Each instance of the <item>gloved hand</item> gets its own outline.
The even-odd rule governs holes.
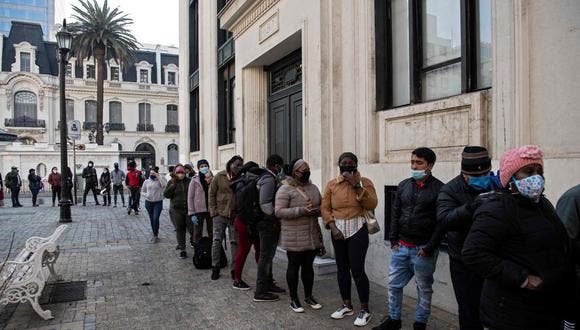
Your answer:
[[[191,221],[194,225],[198,224],[198,219],[196,215],[194,214],[192,215],[191,216]]]

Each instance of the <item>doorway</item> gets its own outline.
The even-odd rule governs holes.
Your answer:
[[[140,143],[136,148],[136,152],[140,153],[141,160],[141,164],[142,168],[148,169],[150,166],[153,167],[155,166],[155,161],[156,157],[154,148],[151,144],[147,143]]]
[[[303,154],[302,91],[302,72],[301,49],[298,49],[265,69],[268,71],[268,114],[269,130],[268,134],[269,138],[268,145],[269,154],[279,154],[287,162],[297,158],[302,158]]]

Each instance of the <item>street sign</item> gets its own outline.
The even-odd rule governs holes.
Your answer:
[[[71,120],[67,122],[68,130],[68,138],[70,139],[79,140],[81,137],[81,125],[79,120]]]

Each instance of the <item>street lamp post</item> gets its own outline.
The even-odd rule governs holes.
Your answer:
[[[61,185],[62,189],[61,198],[59,201],[60,213],[60,217],[59,222],[72,222],[71,211],[72,200],[68,165],[67,150],[67,128],[65,86],[66,81],[65,80],[67,60],[67,55],[71,48],[72,40],[72,34],[66,29],[66,20],[63,20],[63,25],[60,31],[56,35],[60,56],[59,84],[60,90],[60,143],[61,173]]]

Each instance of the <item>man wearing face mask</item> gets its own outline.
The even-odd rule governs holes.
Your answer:
[[[376,329],[392,330],[401,328],[401,317],[403,294],[403,290],[414,275],[418,293],[418,301],[413,329],[425,329],[430,315],[433,278],[438,254],[436,249],[426,252],[424,248],[431,238],[436,228],[436,203],[438,195],[443,183],[432,175],[432,170],[436,160],[436,154],[429,148],[422,147],[414,150],[411,155],[411,177],[402,181],[398,186],[392,212],[393,218],[391,224],[389,237],[392,250],[388,280],[388,316]]]
[[[61,174],[58,172],[57,167],[53,167],[50,174],[49,173],[48,182],[51,186],[52,194],[52,207],[55,207],[56,205],[55,201],[58,196],[58,201],[60,201],[61,197]]]
[[[111,186],[111,176],[107,167],[106,166],[103,170],[103,171],[99,180],[101,187],[101,194],[103,197],[103,206],[110,206],[111,204],[111,192],[110,194]]]
[[[461,253],[465,239],[472,225],[474,211],[480,206],[482,199],[476,197],[495,188],[492,183],[490,174],[491,170],[491,159],[486,148],[479,146],[467,146],[462,150],[461,173],[442,188],[437,201],[437,215],[438,223],[436,231],[425,250],[430,251],[437,247],[446,233],[449,252],[451,278],[459,310],[459,321],[461,329],[483,329],[479,317],[479,308],[483,279],[465,266]]]
[[[97,196],[98,192],[97,188],[98,184],[98,179],[96,171],[93,161],[89,161],[87,167],[83,169],[82,176],[85,180],[85,187],[83,197],[83,206],[86,206],[86,198],[89,191],[92,191],[96,205],[100,205]]]
[[[114,207],[117,207],[117,196],[119,193],[121,198],[122,204],[122,206],[125,207],[125,203],[123,187],[123,183],[125,180],[125,172],[119,168],[119,165],[116,161],[114,164],[114,169],[111,174],[111,180],[113,185],[114,201]]]

